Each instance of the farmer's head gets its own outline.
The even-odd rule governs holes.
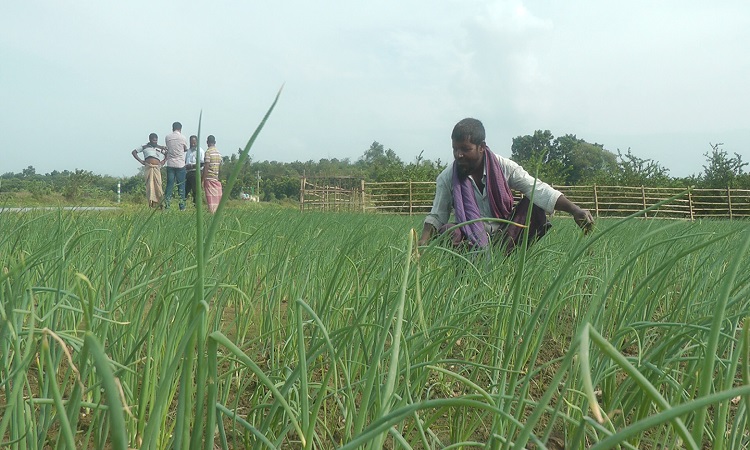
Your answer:
[[[451,135],[453,152],[455,162],[459,177],[465,177],[471,174],[482,170],[484,162],[484,155],[486,146],[485,141],[485,130],[481,122],[476,119],[468,118],[462,120],[456,124]]]
[[[469,142],[476,145],[482,145],[485,141],[485,129],[481,121],[471,118],[465,118],[457,123],[454,127],[451,137],[452,141],[458,141],[463,142],[468,138]]]

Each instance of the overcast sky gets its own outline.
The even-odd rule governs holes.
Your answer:
[[[26,0],[0,3],[0,135],[4,140],[0,172],[18,172],[30,165],[39,173],[75,168],[116,176],[136,175],[139,164],[129,154],[155,131],[161,144],[173,121],[183,122],[183,135],[197,134],[200,111],[203,115],[201,137],[216,135],[218,149],[226,156],[244,146],[282,85],[280,101],[250,153],[253,160],[304,161],[331,158],[358,160],[374,140],[395,151],[406,163],[422,152],[427,159],[451,160],[450,133],[454,123],[467,116],[483,120],[491,149],[508,157],[513,137],[549,129],[555,137],[570,134],[605,147],[658,161],[675,177],[701,173],[712,143],[749,161],[750,107],[750,4],[747,0],[705,1],[492,1],[488,0],[280,1],[48,1]]]

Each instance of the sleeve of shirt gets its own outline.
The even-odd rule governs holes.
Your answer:
[[[436,178],[436,192],[431,211],[426,217],[424,223],[431,224],[437,231],[448,222],[451,213],[453,200],[451,189],[452,168],[443,172]]]
[[[528,173],[525,169],[515,162],[497,155],[500,164],[510,188],[521,192],[528,197],[533,197],[533,203],[543,209],[549,214],[553,213],[555,204],[562,193],[541,180],[537,179]]]

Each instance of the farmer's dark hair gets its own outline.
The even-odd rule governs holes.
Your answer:
[[[196,139],[197,142],[198,137],[195,135],[191,135],[189,139],[192,140],[192,139]]]
[[[210,144],[215,144],[216,142],[216,140],[214,136],[213,135],[209,135],[207,138],[207,143]]]
[[[182,128],[182,124],[179,122],[174,122],[172,126],[172,130],[174,131],[183,129]]]
[[[158,139],[158,135],[155,133],[151,133],[149,136],[149,140],[152,140],[150,139],[154,138]]]
[[[450,138],[455,141],[463,141],[468,137],[470,142],[473,144],[478,145],[485,141],[485,129],[481,121],[471,118],[465,118],[455,125]]]

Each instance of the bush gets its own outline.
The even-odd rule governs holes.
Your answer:
[[[32,196],[36,200],[40,200],[52,194],[52,189],[50,185],[42,181],[33,181],[28,184],[28,190]]]

